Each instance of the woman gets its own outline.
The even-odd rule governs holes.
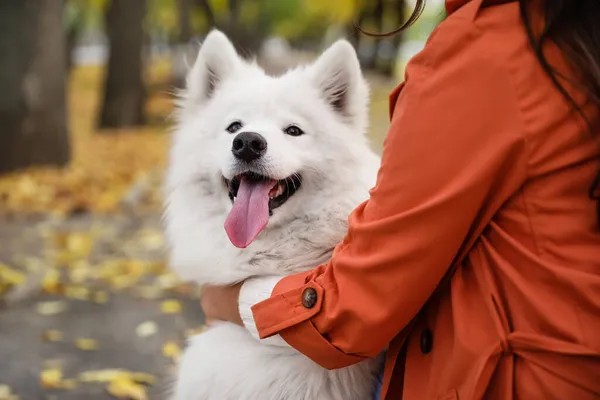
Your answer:
[[[350,215],[347,237],[336,249],[330,262],[306,273],[286,277],[254,279],[230,288],[205,288],[202,304],[208,318],[240,323],[261,338],[275,336],[326,368],[340,368],[387,351],[381,399],[600,399],[600,211],[598,199],[600,76],[600,4],[599,0],[446,0],[448,18],[437,27],[423,50],[408,64],[405,82],[391,94],[392,123],[384,147],[380,172],[370,198]]]

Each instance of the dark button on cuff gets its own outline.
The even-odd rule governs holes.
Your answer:
[[[430,329],[427,328],[422,331],[420,338],[420,347],[421,351],[423,354],[427,354],[431,352],[432,351],[433,341],[433,337],[432,333]]]
[[[302,296],[302,303],[304,307],[309,309],[313,307],[316,304],[317,300],[317,293],[315,289],[310,287],[308,287],[303,291]]]

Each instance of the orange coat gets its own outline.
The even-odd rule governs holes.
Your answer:
[[[391,96],[392,125],[384,145],[381,168],[370,198],[350,215],[348,233],[327,265],[280,280],[270,297],[251,308],[261,338],[278,334],[291,345],[327,369],[344,367],[388,349],[382,398],[416,400],[441,399],[533,399],[588,400],[600,398],[600,231],[596,224],[595,204],[588,198],[588,190],[600,166],[598,142],[545,75],[528,44],[516,1],[468,0],[446,0],[449,17],[436,28],[423,51],[408,64],[405,81]],[[556,48],[547,48],[551,63],[564,73],[570,73]],[[303,306],[302,296],[309,287],[316,292],[316,304],[309,308]],[[439,285],[449,270],[455,271],[447,285]]]

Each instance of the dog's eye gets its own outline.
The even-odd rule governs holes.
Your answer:
[[[304,132],[304,131],[298,127],[294,125],[290,125],[290,126],[284,129],[284,132],[289,135],[292,136],[299,136],[305,133]]]
[[[226,129],[229,133],[235,133],[240,130],[243,126],[243,124],[239,121],[235,121],[231,123]]]

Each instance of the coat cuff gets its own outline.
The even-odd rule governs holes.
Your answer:
[[[343,368],[361,361],[366,358],[345,353],[329,342],[319,331],[310,319],[321,311],[326,290],[315,280],[309,280],[310,271],[302,273],[285,277],[277,282],[269,298],[251,307],[258,336],[262,339],[274,337],[281,338],[291,346],[311,359],[326,369],[332,369]]]
[[[252,278],[245,281],[242,286],[239,295],[238,304],[240,315],[246,329],[257,339],[261,339],[258,332],[251,309],[252,306],[270,297],[274,287],[282,277],[258,277]],[[283,347],[291,347],[278,334],[262,340],[265,344]]]

